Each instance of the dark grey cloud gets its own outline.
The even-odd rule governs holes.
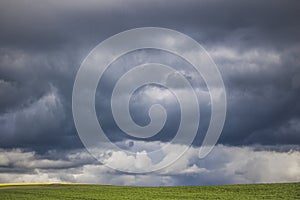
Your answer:
[[[228,100],[228,112],[226,124],[219,143],[234,145],[267,144],[271,145],[282,144],[300,144],[299,114],[300,66],[299,56],[300,48],[299,40],[300,30],[299,1],[221,1],[217,0],[209,1],[129,1],[125,4],[117,0],[100,2],[92,0],[86,2],[65,0],[40,2],[30,0],[26,1],[1,1],[0,6],[0,125],[0,148],[22,147],[43,150],[59,148],[78,148],[82,146],[74,128],[71,110],[71,96],[74,79],[81,62],[91,49],[100,42],[110,36],[127,29],[145,26],[158,26],[175,29],[193,37],[206,48],[219,67],[224,79]],[[144,113],[135,113],[133,108],[133,117],[139,119],[141,124],[147,122],[148,118]],[[109,130],[116,131],[113,122],[104,120]],[[209,119],[210,112],[204,109],[203,120]],[[176,118],[171,117],[169,123],[176,123]],[[199,145],[203,136],[200,134],[197,139]],[[107,99],[105,95],[99,102]],[[160,59],[165,59],[163,54]]]
[[[44,46],[47,50],[53,47],[55,49],[69,41],[87,43],[91,45],[94,42],[100,41],[111,35],[130,28],[145,26],[160,26],[176,29],[180,31],[187,32],[193,36],[206,42],[233,42],[237,40],[246,42],[249,45],[268,44],[272,46],[278,43],[280,47],[286,43],[291,46],[298,37],[299,33],[299,8],[299,2],[291,0],[287,2],[283,2],[279,0],[259,2],[239,1],[230,0],[225,2],[218,0],[200,2],[192,0],[183,2],[181,1],[172,1],[171,3],[167,1],[141,1],[131,0],[124,4],[118,0],[99,2],[92,0],[85,2],[63,0],[65,1],[45,1],[41,4],[34,0],[26,1],[1,1],[1,23],[4,28],[1,30],[2,45],[11,45],[43,48]]]

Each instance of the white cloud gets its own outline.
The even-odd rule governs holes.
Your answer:
[[[251,183],[272,182],[287,182],[300,181],[300,151],[281,152],[275,151],[258,150],[253,147],[231,147],[219,145],[214,149],[209,156],[202,160],[198,160],[198,148],[192,148],[182,157],[173,164],[168,167],[156,172],[145,174],[128,174],[119,172],[109,168],[96,162],[89,155],[85,150],[67,152],[67,154],[60,159],[52,159],[39,157],[33,152],[27,152],[20,149],[16,149],[8,151],[4,150],[0,150],[0,182],[48,182],[65,181],[85,183],[115,184],[122,185],[194,185],[217,184]],[[147,155],[146,151],[141,151],[137,157],[129,156],[124,153],[118,152],[113,152],[106,162],[117,162],[122,169],[131,168],[142,168],[152,164],[151,160]],[[182,145],[171,144],[174,149],[178,149],[183,148]],[[165,159],[172,159],[172,152],[168,152]],[[157,144],[153,145],[150,141],[150,146],[157,148]],[[144,144],[136,142],[137,147]]]

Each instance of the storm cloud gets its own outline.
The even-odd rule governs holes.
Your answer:
[[[145,185],[145,180],[149,181],[150,185],[177,185],[188,184],[189,170],[200,170],[199,178],[204,180],[192,184],[214,184],[287,181],[299,181],[299,158],[300,131],[300,2],[296,0],[239,1],[229,0],[148,1],[129,0],[125,2],[120,0],[104,1],[89,0],[84,2],[66,0],[41,2],[33,0],[21,1],[5,0],[0,3],[0,129],[1,166],[0,182],[23,181],[17,174],[21,171],[26,171],[26,181],[36,180],[37,174],[46,181],[65,181],[94,182],[96,176],[93,170],[96,165],[94,160],[79,164],[75,159],[66,158],[66,153],[74,156],[78,150],[81,157],[83,146],[77,134],[72,115],[72,89],[77,71],[85,57],[98,43],[115,34],[133,28],[154,26],[173,29],[188,35],[200,43],[206,49],[217,65],[223,77],[227,95],[227,116],[224,128],[218,144],[227,151],[232,150],[236,154],[256,155],[245,163],[238,163],[234,172],[226,168],[224,180],[209,177],[211,168],[203,169],[194,161],[172,175],[167,175],[155,174],[151,180],[147,175],[138,177],[125,175],[115,180],[116,172],[103,168],[101,175],[106,174],[107,178],[99,179],[97,183],[110,183],[136,185],[140,184]],[[201,125],[193,148],[200,146],[210,115],[207,89],[199,77],[189,70],[188,66],[172,56],[162,52],[149,50],[136,52],[120,60],[108,70],[106,78],[102,80],[104,84],[98,87],[96,102],[97,111],[105,114],[106,118],[99,117],[105,128],[111,135],[111,140],[120,141],[130,138],[123,134],[112,119],[111,113],[107,111],[109,96],[119,69],[139,62],[148,62],[149,58],[172,63],[194,83],[199,84],[201,104]],[[132,117],[139,125],[148,124],[147,110],[152,103],[165,103],[158,98],[165,89],[148,87],[138,92],[131,105]],[[178,127],[179,113],[176,101],[170,97],[172,104],[167,101],[168,120],[162,132],[156,137],[151,138],[148,142],[168,142]],[[291,155],[291,161],[295,171],[294,178],[289,174],[285,174],[281,177],[265,173],[273,163],[270,159],[281,159],[281,155]],[[246,166],[253,166],[257,161],[263,170],[259,176]],[[7,161],[6,155],[13,153],[18,161],[24,159],[24,164],[13,161]],[[77,176],[69,174],[62,177],[66,169],[72,169]],[[258,145],[263,153],[258,156],[253,149]],[[236,157],[226,160],[234,165],[238,162]],[[290,154],[282,152],[282,148],[290,150],[294,152]],[[222,174],[222,170],[218,169],[212,173]],[[44,169],[48,164],[56,169]],[[58,158],[50,151],[57,151]],[[34,165],[35,160],[41,161],[38,165]],[[186,169],[187,174],[178,174]],[[274,152],[266,151],[273,147]],[[145,102],[145,94],[149,96]],[[24,166],[32,162],[30,167]]]

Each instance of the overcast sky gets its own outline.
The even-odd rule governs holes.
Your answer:
[[[269,182],[300,181],[300,2],[296,0],[237,1],[231,0],[206,0],[202,1],[190,0],[185,1],[175,0],[170,1],[154,0],[105,0],[101,1],[91,0],[84,1],[58,0],[41,2],[33,0],[1,0],[0,6],[0,182],[47,181],[65,181],[128,185],[200,185]],[[126,69],[142,62],[156,61],[168,64],[179,70],[189,78],[192,84],[198,85],[202,121],[194,145],[185,156],[169,168],[153,173],[141,175],[125,174],[108,168],[93,159],[84,148],[76,131],[72,115],[72,90],[76,74],[83,60],[93,48],[108,37],[129,29],[148,26],[169,28],[179,31],[193,38],[205,48],[217,65],[223,78],[227,96],[227,115],[224,127],[217,146],[207,158],[198,161],[197,150],[202,141],[210,117],[209,96],[203,80],[181,60],[172,55],[161,51],[147,50],[133,52],[112,64],[99,84],[96,97],[96,107],[98,118],[112,141],[120,143],[128,142],[131,138],[125,135],[117,126],[109,109],[111,92],[116,81],[122,74],[119,68]],[[158,135],[144,141],[135,141],[136,149],[149,145],[153,150],[171,139],[178,128],[180,116],[178,104],[173,95],[164,88],[152,86],[142,88],[136,92],[130,108],[132,117],[138,125],[149,124],[148,109],[154,103],[160,103],[166,107],[168,117],[165,126]],[[151,164],[146,154],[135,158],[128,157],[114,151],[111,157],[105,162],[120,162],[121,167],[128,168],[134,163]],[[174,149],[184,148],[184,144],[172,144]]]

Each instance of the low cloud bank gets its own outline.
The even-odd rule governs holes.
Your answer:
[[[253,147],[232,147],[219,145],[204,159],[198,160],[198,148],[190,148],[188,152],[173,164],[159,171],[145,174],[132,174],[122,173],[104,166],[97,161],[84,149],[61,152],[51,151],[44,155],[40,155],[32,151],[26,151],[22,149],[0,150],[0,183],[27,182],[60,182],[93,183],[106,184],[160,186],[167,185],[209,185],[251,183],[295,182],[300,181],[300,151],[296,149],[287,151],[281,151],[273,147],[261,148]],[[152,165],[151,160],[145,152],[136,157],[130,157],[120,152],[111,152],[110,157],[107,158],[106,162],[118,162],[124,169],[130,167],[135,167],[135,164],[144,165]],[[182,145],[178,145],[172,144],[175,149],[182,148]],[[143,142],[136,142],[135,146],[143,146]],[[148,145],[148,146],[157,147],[157,143]],[[172,156],[171,152],[166,152],[166,156]],[[286,149],[294,149],[290,147]]]

